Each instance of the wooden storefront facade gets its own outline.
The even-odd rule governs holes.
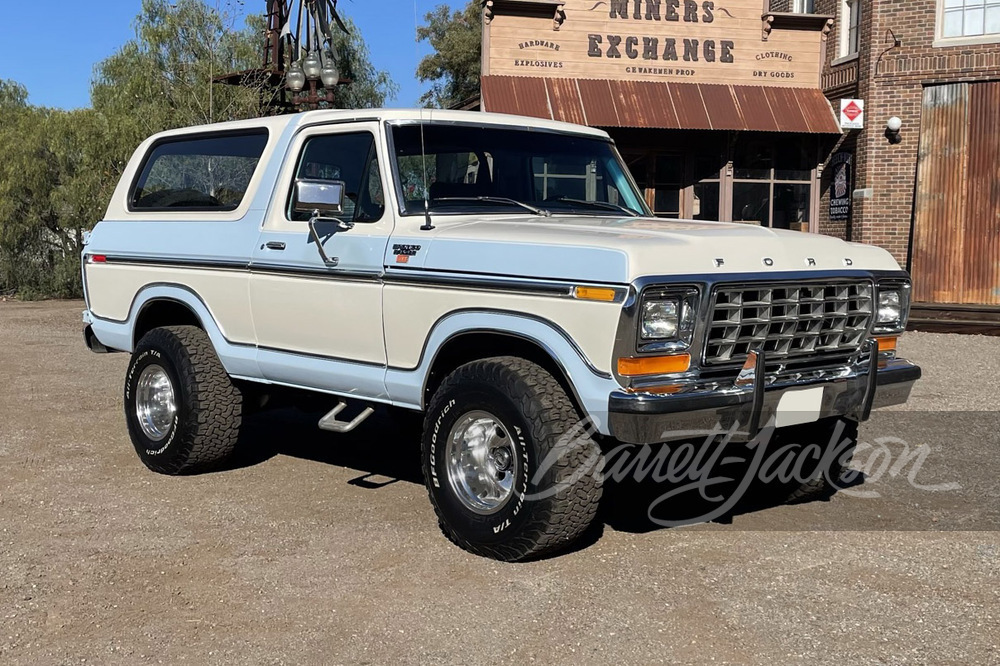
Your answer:
[[[601,127],[611,134],[656,215],[663,217],[736,221],[804,231],[819,231],[822,167],[841,134],[834,112],[819,87],[826,41],[833,22],[830,16],[772,11],[759,0],[706,1],[680,0],[486,0],[484,11],[482,110],[544,117]]]

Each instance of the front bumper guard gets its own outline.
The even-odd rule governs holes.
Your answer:
[[[817,420],[837,416],[863,421],[869,418],[871,410],[905,403],[915,382],[921,377],[921,368],[902,359],[879,360],[874,340],[867,343],[867,358],[855,365],[826,370],[812,377],[765,375],[765,355],[757,353],[752,373],[745,370],[731,387],[691,388],[685,392],[668,394],[616,391],[609,397],[609,415],[611,434],[621,442],[638,444],[653,444],[721,430],[735,433],[732,439],[750,439],[771,422],[777,423],[779,403],[786,394],[822,386],[822,396]]]

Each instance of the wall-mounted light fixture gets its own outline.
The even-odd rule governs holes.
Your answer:
[[[893,116],[888,119],[886,126],[885,135],[890,144],[895,145],[901,143],[902,139],[900,133],[902,125],[902,121],[898,116]]]

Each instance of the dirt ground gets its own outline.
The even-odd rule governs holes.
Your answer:
[[[416,438],[382,414],[350,436],[317,432],[310,420],[292,411],[256,416],[239,461],[228,471],[185,478],[160,477],[142,467],[127,439],[120,402],[126,355],[92,355],[82,343],[79,302],[0,303],[0,664],[192,664],[659,663],[773,664],[1000,663],[1000,396],[1000,339],[909,333],[901,352],[924,366],[925,376],[906,408],[877,413],[861,432],[870,446],[855,461],[869,480],[822,503],[744,508],[718,522],[666,529],[650,523],[646,513],[657,488],[609,485],[601,523],[573,552],[529,564],[507,565],[471,556],[449,544],[440,532],[420,479]]]

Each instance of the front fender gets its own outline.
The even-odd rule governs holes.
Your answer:
[[[613,377],[596,369],[565,331],[553,322],[520,313],[484,310],[466,310],[448,314],[436,322],[425,344],[418,367],[411,369],[388,368],[386,376],[386,386],[394,404],[414,409],[425,409],[424,390],[438,353],[450,340],[460,335],[479,332],[508,334],[535,343],[548,354],[561,368],[586,416],[591,418],[599,432],[608,436],[608,400],[610,393],[621,388]]]

